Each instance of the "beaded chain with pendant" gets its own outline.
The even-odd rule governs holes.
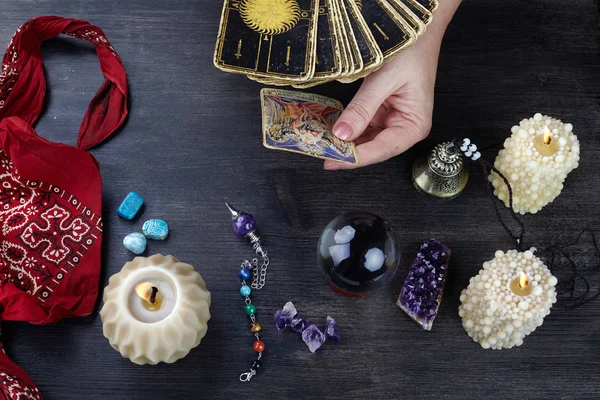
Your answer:
[[[256,220],[249,214],[242,212],[238,212],[227,203],[226,204],[231,213],[233,222],[233,229],[236,235],[247,237],[252,245],[256,254],[261,257],[262,261],[259,267],[259,260],[256,258],[244,261],[238,274],[241,281],[240,293],[245,299],[245,312],[248,316],[250,320],[250,330],[256,339],[253,345],[253,349],[258,353],[257,357],[251,364],[250,371],[240,374],[240,381],[245,382],[249,382],[253,376],[257,374],[261,367],[261,360],[265,346],[264,342],[260,338],[261,326],[256,320],[256,308],[252,303],[250,296],[252,290],[259,290],[265,286],[267,269],[270,261],[265,250],[261,246],[259,237],[256,232]],[[250,286],[246,283],[252,275],[252,282]]]

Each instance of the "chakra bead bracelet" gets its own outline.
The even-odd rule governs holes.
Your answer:
[[[256,308],[252,303],[250,296],[253,290],[259,290],[265,285],[267,268],[270,262],[266,252],[261,246],[260,239],[256,232],[257,225],[256,221],[252,215],[242,212],[237,211],[227,203],[226,204],[231,213],[233,230],[236,235],[248,238],[256,254],[262,258],[260,267],[258,257],[251,260],[245,260],[241,265],[238,276],[241,281],[241,285],[239,292],[244,298],[245,304],[244,311],[250,320],[250,331],[254,336],[256,340],[253,344],[254,351],[258,353],[257,358],[252,361],[249,372],[242,373],[240,376],[240,381],[245,382],[249,382],[254,375],[262,368],[261,358],[265,349],[265,344],[261,339],[260,334],[262,330],[261,324],[256,321]],[[249,285],[246,281],[252,278],[252,282]]]

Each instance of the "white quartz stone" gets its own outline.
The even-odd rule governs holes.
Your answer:
[[[336,232],[334,236],[334,239],[337,244],[342,244],[349,243],[354,237],[356,232],[354,228],[348,225],[346,226]]]
[[[342,244],[331,246],[329,248],[329,253],[333,261],[334,266],[338,266],[342,261],[350,257],[350,243],[346,244]]]
[[[364,264],[365,268],[372,272],[379,270],[384,264],[385,258],[383,251],[378,248],[370,248],[365,255],[365,259],[366,259]]]

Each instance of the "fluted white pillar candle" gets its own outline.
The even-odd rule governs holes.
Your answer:
[[[543,323],[544,317],[548,315],[552,306],[556,301],[556,286],[557,280],[539,258],[535,257],[531,251],[520,252],[513,250],[505,252],[498,250],[493,260],[484,263],[478,275],[471,278],[468,287],[462,291],[460,298],[459,315],[462,319],[463,326],[470,337],[484,348],[500,349],[523,345],[523,339]]]
[[[171,363],[186,356],[192,348],[197,347],[207,331],[207,323],[210,318],[210,308],[211,297],[202,278],[191,265],[180,262],[174,257],[157,254],[147,258],[138,256],[132,261],[125,264],[120,272],[111,277],[103,295],[104,304],[100,312],[103,323],[103,332],[113,348],[136,364],[156,364],[160,362]]]
[[[522,120],[518,126],[513,126],[511,130],[512,134],[504,143],[504,147],[497,156],[494,165],[509,181],[513,192],[513,206],[516,212],[523,214],[528,213],[536,213],[558,196],[563,188],[563,183],[569,173],[574,169],[578,167],[580,150],[579,142],[571,124],[566,124],[557,119],[538,113],[532,118]],[[509,202],[508,188],[500,177],[492,171],[489,178],[494,188],[494,194],[508,206]]]

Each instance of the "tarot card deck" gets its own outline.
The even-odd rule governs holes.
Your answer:
[[[354,144],[350,142],[345,142],[333,135],[332,128],[343,110],[341,102],[324,96],[302,92],[277,89],[262,89],[261,93],[263,142],[264,146],[271,149],[288,151],[349,164],[360,164]]]
[[[398,53],[415,42],[425,31],[438,4],[438,0],[224,0],[222,15],[214,56],[214,63],[217,68],[229,72],[246,74],[249,78],[270,85],[291,85],[298,88],[304,88],[335,80],[343,82],[351,82],[367,75],[395,57]]]

